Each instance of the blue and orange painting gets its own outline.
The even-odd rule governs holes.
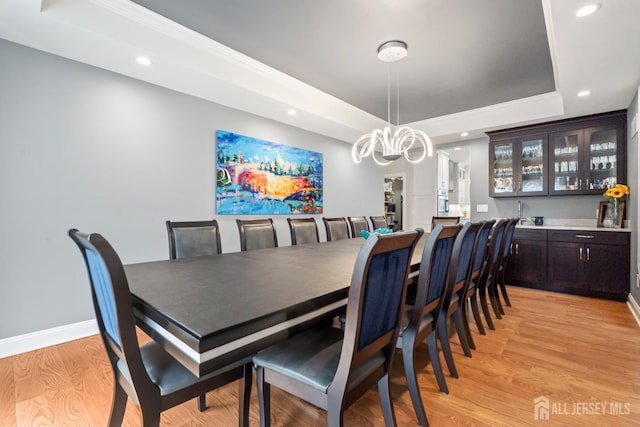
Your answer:
[[[316,152],[271,142],[229,132],[218,130],[216,134],[217,147],[216,154],[216,214],[231,214],[235,215],[252,214],[323,214],[323,154]]]

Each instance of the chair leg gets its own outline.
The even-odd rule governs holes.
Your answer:
[[[160,427],[160,414],[161,412],[159,407],[151,409],[147,407],[146,410],[141,406],[142,426],[145,427]]]
[[[441,344],[442,350],[450,375],[455,378],[459,377],[455,364],[449,342],[446,323],[446,316],[441,315],[437,325],[437,332]]]
[[[239,427],[249,427],[249,416],[250,398],[253,379],[253,370],[251,362],[244,365],[243,379],[239,383]]]
[[[466,331],[464,327],[464,321],[462,313],[464,307],[460,306],[453,314],[454,318],[456,331],[462,348],[464,353],[466,357],[472,357],[471,350],[468,337]]]
[[[410,348],[403,348],[403,360],[406,380],[412,402],[418,421],[421,426],[428,426],[427,418],[421,398],[415,367],[415,353],[413,350],[412,346],[406,346]],[[436,358],[437,356],[437,350],[436,352]]]
[[[258,396],[259,403],[260,423],[261,427],[270,427],[270,385],[264,381],[264,368],[259,366],[256,369],[256,377]]]
[[[126,408],[128,397],[125,391],[115,379],[115,384],[111,412],[109,422],[109,427],[120,427],[122,424]]]
[[[427,345],[430,357],[432,368],[441,392],[447,394],[449,393],[448,389],[441,365],[437,347],[437,343],[436,339],[437,333],[435,330],[428,335],[427,340]]]
[[[486,290],[484,288],[480,293],[480,301],[482,310],[489,329],[494,330],[495,330],[495,327],[492,320],[487,302]]]
[[[476,350],[476,346],[469,326],[469,322],[467,313],[468,307],[468,299],[466,299],[464,305],[461,309],[461,314],[463,321],[463,325],[464,331],[468,341],[469,347],[474,350]]]
[[[203,395],[198,396],[197,400],[198,402],[198,408],[199,412],[202,412],[206,410],[206,395],[203,394]]]
[[[487,289],[488,294],[489,298],[491,304],[495,315],[497,319],[501,319],[502,318],[501,311],[501,307],[498,305],[500,304],[497,298],[497,293],[496,289],[495,284],[492,283]]]
[[[480,316],[476,295],[475,294],[470,297],[471,306],[474,319],[479,332],[482,335],[486,335],[486,332]]]
[[[397,424],[394,411],[391,397],[390,388],[389,374],[387,372],[378,382],[378,388],[383,416],[385,422],[385,426],[396,426]]]
[[[506,306],[511,307],[511,304],[507,293],[506,284],[503,276],[502,279],[500,283],[500,288],[503,298],[505,301]]]

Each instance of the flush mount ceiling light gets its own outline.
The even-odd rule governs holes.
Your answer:
[[[589,90],[583,90],[579,92],[578,92],[577,96],[580,97],[585,97],[590,95],[591,93],[591,91]]]
[[[602,6],[598,3],[593,3],[595,4],[590,4],[585,6],[581,8],[576,12],[576,16],[579,17],[584,17],[589,15],[597,11]]]
[[[403,156],[411,163],[420,163],[427,155],[432,156],[432,142],[425,132],[404,126],[398,127],[392,132],[390,120],[391,111],[390,74],[390,63],[400,60],[407,56],[407,44],[401,41],[390,41],[381,45],[378,49],[378,59],[388,63],[387,93],[388,121],[384,129],[375,129],[371,132],[360,137],[352,147],[352,158],[355,163],[360,163],[362,159],[370,155],[377,164],[384,166]],[[399,124],[399,78],[396,82],[397,108],[397,121]],[[382,152],[381,159],[379,152],[375,150],[380,148]]]

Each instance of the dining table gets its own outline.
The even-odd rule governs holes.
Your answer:
[[[359,238],[221,254],[217,255],[129,264],[124,266],[132,297],[136,324],[193,373],[202,376],[256,353],[261,350],[319,322],[328,322],[345,309],[351,277],[357,256],[365,238]],[[415,249],[412,261],[414,272],[419,264],[422,250]]]

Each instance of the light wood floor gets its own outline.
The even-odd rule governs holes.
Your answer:
[[[640,425],[640,328],[624,303],[572,296],[514,287],[509,287],[512,306],[504,318],[496,321],[496,329],[485,336],[474,333],[477,349],[471,358],[465,358],[456,340],[452,338],[454,355],[460,375],[459,379],[447,378],[451,394],[446,395],[439,392],[429,364],[419,376],[426,410],[432,426],[635,426]],[[106,426],[110,406],[112,383],[110,369],[99,338],[95,336],[7,358],[0,359],[0,426]],[[207,395],[208,409],[203,413],[197,412],[195,400],[162,413],[162,425],[183,426],[202,425],[237,426],[237,384],[232,384]],[[275,426],[304,426],[327,425],[324,412],[274,389],[272,393],[272,421]],[[400,352],[394,360],[392,391],[398,423],[402,426],[414,426],[416,422],[404,380]],[[346,426],[383,426],[377,392],[370,391],[345,413]],[[534,420],[534,399],[540,396],[549,398],[550,420]],[[129,401],[124,426],[137,426],[140,421],[138,408]],[[254,385],[251,407],[251,425],[258,425],[258,411]],[[604,414],[586,413],[595,410],[605,403]],[[420,359],[426,359],[426,348],[420,348]],[[612,415],[612,402],[621,414]],[[579,408],[584,414],[570,414]]]

